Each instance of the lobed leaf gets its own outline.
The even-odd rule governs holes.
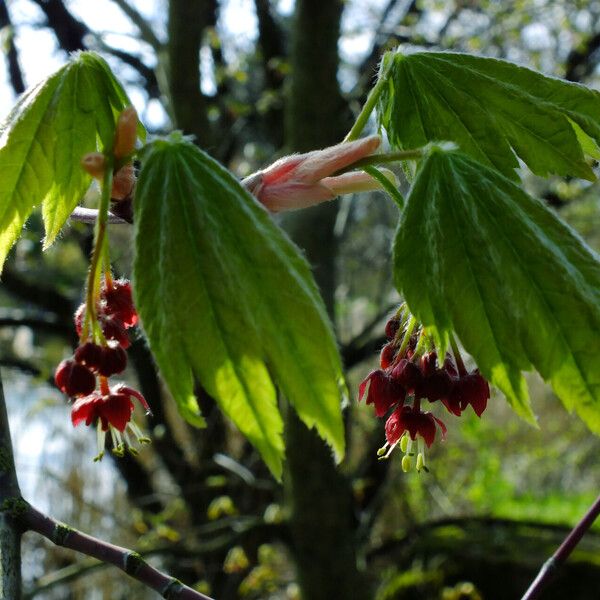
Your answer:
[[[46,233],[44,247],[51,244],[90,184],[90,177],[80,168],[80,160],[84,154],[111,145],[116,117],[130,102],[103,59],[92,53],[84,52],[75,55],[70,62],[22,96],[0,129],[0,169],[3,174],[0,184],[0,265],[2,265],[10,248],[18,238],[25,221],[35,206],[41,203]]]
[[[340,457],[345,451],[340,395],[341,367],[331,327],[307,263],[266,212],[229,172],[178,133],[168,139],[152,143],[144,154],[135,200],[135,232],[136,256],[134,266],[136,304],[152,350],[164,378],[184,417],[199,418],[194,396],[194,376],[244,434],[256,447],[275,476],[281,477],[283,449],[283,425],[277,405],[275,380],[307,426],[314,426]]]
[[[446,140],[455,141],[464,152],[513,179],[517,178],[514,169],[519,166],[517,156],[523,160],[536,175],[545,176],[550,174],[569,175],[591,180],[596,179],[584,156],[597,157],[600,140],[600,93],[584,86],[550,77],[506,61],[450,52],[426,52],[407,55],[389,53],[383,58],[382,75],[387,81],[379,101],[378,109],[380,123],[386,130],[391,143],[401,149],[419,147],[431,142]]]
[[[394,243],[395,282],[417,317],[441,338],[455,330],[468,353],[472,354],[483,374],[502,390],[518,413],[529,420],[533,420],[522,372],[533,367],[551,384],[568,409],[575,409],[593,431],[600,433],[600,264],[597,257],[574,232],[541,203],[496,171],[457,151],[446,152],[436,149],[421,164],[408,199]]]

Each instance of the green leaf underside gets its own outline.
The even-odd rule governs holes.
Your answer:
[[[90,177],[80,168],[80,161],[84,154],[111,145],[116,118],[122,109],[131,103],[104,61],[94,53],[78,53],[67,65],[23,95],[1,128],[0,157],[0,266],[4,261],[8,252],[20,235],[24,223],[35,206],[41,203],[46,233],[44,247],[51,244],[90,184]]]
[[[514,169],[519,166],[515,153],[540,177],[551,174],[570,175],[592,180],[596,177],[585,159],[585,154],[596,158],[600,141],[600,94],[582,85],[549,77],[506,61],[455,53],[425,53],[406,55],[389,53],[385,56],[382,72],[388,79],[378,105],[380,123],[386,130],[392,145],[401,149],[419,147],[431,142],[446,140],[456,142],[462,151],[513,179],[518,179]]]
[[[533,422],[526,388],[521,372],[534,367],[549,382],[569,410],[575,409],[593,431],[600,434],[600,264],[597,257],[576,234],[539,201],[529,196],[511,181],[460,152],[444,152],[432,151],[419,169],[397,232],[394,247],[395,281],[415,315],[439,337],[456,332],[465,348],[475,359],[483,374],[505,393],[510,403],[521,416]]]
[[[146,152],[137,187],[135,207],[136,255],[134,270],[136,304],[152,350],[163,375],[184,416],[197,413],[193,392],[193,375],[260,452],[274,475],[280,478],[283,452],[282,423],[272,376],[307,426],[314,426],[340,458],[345,451],[340,392],[342,372],[333,334],[307,263],[264,210],[227,171],[191,143],[174,134],[168,141],[154,142]]]

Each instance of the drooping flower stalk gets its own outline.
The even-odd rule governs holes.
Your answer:
[[[71,415],[73,426],[83,423],[97,426],[98,452],[95,460],[100,460],[104,454],[106,435],[110,434],[114,454],[122,456],[125,450],[136,453],[129,432],[141,444],[150,441],[132,420],[134,408],[133,398],[137,399],[148,414],[150,409],[141,393],[122,384],[110,387],[109,378],[122,372],[127,364],[126,348],[130,345],[127,329],[136,325],[138,318],[133,302],[130,282],[126,280],[114,280],[111,273],[107,231],[108,211],[111,200],[121,201],[130,195],[136,180],[131,159],[137,136],[137,114],[132,106],[122,112],[117,123],[112,151],[87,154],[81,161],[82,168],[101,181],[101,195],[95,226],[93,251],[87,279],[85,301],[75,312],[75,325],[79,338],[79,345],[72,358],[62,361],[55,373],[55,381],[60,390],[74,399]]]

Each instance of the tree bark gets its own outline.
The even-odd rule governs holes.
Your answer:
[[[291,511],[290,526],[299,582],[304,600],[329,600],[333,598],[350,598],[357,600],[369,597],[364,576],[358,571],[356,561],[356,522],[350,483],[334,464],[330,450],[314,431],[309,431],[290,409],[286,424],[287,469],[286,478],[286,492]],[[288,99],[286,120],[288,146],[295,151],[306,151],[337,143],[342,139],[349,123],[345,117],[348,112],[337,83],[338,57],[337,47],[343,2],[336,0],[297,0],[292,45],[292,80]],[[333,202],[293,214],[285,223],[294,240],[305,250],[308,260],[314,265],[314,273],[330,314],[334,306],[336,241],[333,230],[337,212],[337,203]]]
[[[202,38],[206,27],[211,21],[214,5],[206,0],[169,0],[168,43],[163,85],[169,101],[169,108],[175,127],[182,129],[184,133],[194,135],[198,144],[205,148],[211,145],[207,112],[207,101],[200,88],[200,53]]]
[[[20,509],[22,501],[16,474],[4,395],[1,379],[0,380],[0,598],[14,600],[19,600],[21,596],[21,529],[15,517]]]

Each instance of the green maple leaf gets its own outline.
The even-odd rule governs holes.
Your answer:
[[[522,372],[534,368],[550,383],[567,408],[575,409],[593,431],[600,433],[600,262],[574,231],[557,218],[547,207],[496,171],[457,151],[445,152],[435,148],[420,166],[398,229],[394,247],[395,282],[417,318],[432,329],[442,346],[452,331],[456,332],[465,348],[475,359],[483,374],[503,391],[514,408],[526,419],[533,420]]]
[[[54,240],[67,219],[90,185],[91,179],[80,167],[80,161],[84,154],[111,146],[117,116],[130,102],[104,60],[94,53],[84,52],[75,55],[64,67],[22,95],[1,128],[0,147],[0,170],[3,174],[0,183],[0,265],[2,265],[11,247],[21,234],[23,225],[35,206],[41,204],[46,233],[44,246],[48,247]]]
[[[448,52],[426,52],[407,55],[388,53],[384,58],[381,75],[386,80],[378,105],[379,119],[393,145],[401,149],[421,147],[430,142],[446,140],[456,142],[462,151],[511,178],[516,178],[515,169],[519,166],[518,155],[536,175],[545,176],[551,174],[570,175],[592,180],[596,178],[585,158],[585,154],[598,159],[600,138],[600,94],[582,85],[555,79],[506,61]]]
[[[136,255],[134,269],[136,305],[158,366],[184,417],[198,423],[199,415],[194,394],[194,376],[250,441],[256,446],[274,475],[279,479],[284,448],[282,437],[283,424],[277,405],[275,381],[307,426],[314,426],[339,457],[345,451],[340,390],[342,371],[334,338],[325,310],[306,261],[265,211],[229,172],[178,133],[165,140],[155,142],[145,151],[135,199]]]

